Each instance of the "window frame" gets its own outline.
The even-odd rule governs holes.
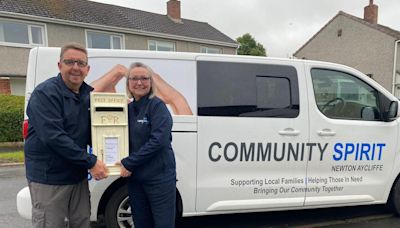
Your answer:
[[[43,23],[32,22],[28,21],[22,20],[9,19],[1,18],[0,23],[5,22],[17,23],[26,25],[28,33],[28,39],[29,43],[19,43],[3,41],[0,41],[0,46],[19,47],[31,48],[36,47],[47,47],[48,45],[47,32],[47,25]],[[33,27],[40,28],[41,32],[42,40],[43,44],[37,44],[33,43],[32,30]]]
[[[200,53],[213,54],[223,54],[222,48],[212,47],[204,46],[200,46]],[[212,49],[220,51],[217,53],[212,53],[214,52],[209,53],[209,51],[208,53],[209,49]],[[202,49],[205,49],[205,52],[202,52]]]
[[[161,51],[157,49],[159,48],[158,47],[160,43],[168,43],[172,44],[173,48],[173,50],[171,51],[163,51],[166,52],[176,52],[176,43],[172,41],[157,40],[153,40],[149,39],[147,43],[148,43],[148,50],[151,51]],[[156,50],[150,50],[150,42],[155,42]]]
[[[85,30],[85,36],[86,46],[87,48],[96,49],[102,49],[104,48],[97,48],[89,47],[89,35],[88,35],[90,32],[95,33],[107,35],[109,35],[110,49],[104,49],[105,50],[125,50],[125,35],[120,33],[107,32],[98,30],[86,29]],[[117,37],[121,39],[121,47],[122,48],[118,49],[113,48],[113,38],[116,37]]]

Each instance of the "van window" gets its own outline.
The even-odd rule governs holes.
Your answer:
[[[320,69],[312,69],[311,71],[314,93],[318,108],[324,115],[331,118],[342,119],[370,120],[368,121],[380,120],[380,116],[378,100],[378,92],[373,88],[353,75],[342,72],[332,70]]]
[[[259,64],[218,62],[198,61],[197,66],[198,96],[198,116],[223,116],[246,117],[268,117],[291,118],[297,117],[299,113],[299,95],[297,73],[295,68],[290,66]]]

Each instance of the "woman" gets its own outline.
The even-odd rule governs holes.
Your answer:
[[[133,209],[132,214],[135,226],[139,228],[146,227],[161,227],[166,228],[175,226],[176,171],[175,160],[171,144],[171,140],[172,118],[164,102],[154,95],[153,78],[153,71],[147,66],[141,63],[134,63],[130,66],[127,84],[127,89],[128,95],[134,100],[128,105],[129,127],[129,143],[130,147],[129,156],[121,160],[121,176],[128,177],[128,188],[130,200]]]

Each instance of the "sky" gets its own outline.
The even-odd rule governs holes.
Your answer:
[[[336,15],[339,11],[343,11],[357,17],[363,18],[364,11],[364,7],[369,4],[369,0],[181,0],[181,17],[184,18],[208,23],[234,40],[245,33],[249,33],[255,38],[257,42],[261,43],[267,51],[267,55],[273,57],[290,57],[296,51]],[[374,4],[378,5],[378,23],[396,30],[400,31],[400,0],[374,0]],[[160,14],[166,14],[166,4],[167,0],[94,0],[94,1],[122,6]]]

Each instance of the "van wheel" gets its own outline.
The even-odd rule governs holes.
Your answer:
[[[107,228],[125,228],[134,227],[132,218],[131,213],[131,207],[129,202],[128,189],[126,185],[124,185],[114,192],[107,204],[105,211],[105,222]]]
[[[390,200],[388,204],[390,209],[398,216],[400,215],[400,179],[397,179],[397,180],[393,188],[390,197],[389,201]]]

